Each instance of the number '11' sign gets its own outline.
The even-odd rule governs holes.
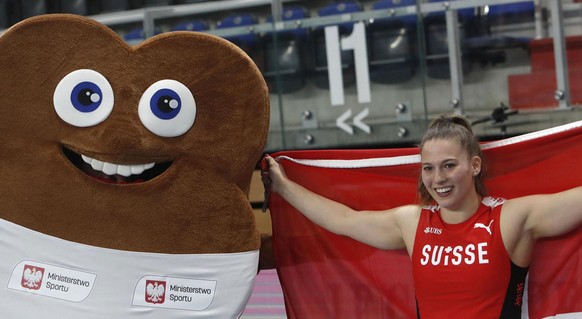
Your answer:
[[[367,53],[365,26],[361,21],[354,24],[352,33],[348,36],[340,40],[338,25],[325,27],[326,50],[331,102],[332,106],[341,105],[345,105],[345,99],[341,59],[341,50],[347,51],[353,49],[356,74],[357,97],[359,103],[369,103],[371,100],[371,94]]]

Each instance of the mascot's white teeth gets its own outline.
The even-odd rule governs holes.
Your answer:
[[[127,165],[117,164],[105,162],[91,158],[85,155],[81,155],[83,161],[90,165],[94,170],[102,172],[108,175],[120,175],[126,177],[133,175],[138,175],[142,173],[146,170],[151,168],[155,166],[155,163],[141,164]]]

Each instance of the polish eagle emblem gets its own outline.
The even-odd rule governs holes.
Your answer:
[[[146,286],[146,302],[151,303],[157,304],[158,303],[163,303],[165,299],[165,282],[155,281],[147,281]]]
[[[21,285],[25,288],[37,290],[40,289],[40,284],[41,286],[44,270],[44,269],[26,265],[23,273]]]

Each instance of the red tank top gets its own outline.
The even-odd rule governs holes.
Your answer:
[[[485,197],[476,213],[468,220],[459,224],[447,224],[442,220],[439,207],[426,207],[422,210],[416,234],[412,257],[413,271],[419,315],[421,319],[434,318],[520,318],[522,297],[527,268],[520,268],[512,263],[503,243],[499,225],[501,208],[505,200],[489,197]]]

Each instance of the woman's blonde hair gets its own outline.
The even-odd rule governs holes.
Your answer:
[[[448,140],[456,139],[464,150],[466,150],[469,157],[478,156],[482,159],[481,169],[474,179],[475,188],[478,194],[482,196],[487,196],[487,191],[484,182],[485,168],[483,154],[478,140],[474,134],[468,121],[460,115],[456,114],[443,114],[432,120],[419,145],[421,153],[424,145],[428,141],[439,139]],[[419,202],[423,205],[427,205],[434,204],[434,200],[422,182],[422,174],[419,174],[418,187]]]

